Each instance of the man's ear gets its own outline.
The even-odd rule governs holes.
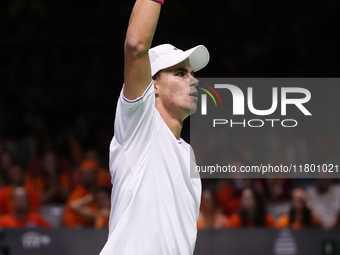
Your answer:
[[[159,81],[157,80],[153,80],[154,88],[154,92],[156,97],[159,93],[160,87]]]

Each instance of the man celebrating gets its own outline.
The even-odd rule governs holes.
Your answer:
[[[182,51],[169,44],[160,45],[149,50],[158,20],[163,0],[137,0],[131,15],[125,42],[125,62],[124,85],[117,106],[115,122],[115,134],[110,145],[110,169],[113,184],[111,200],[111,209],[108,241],[99,255],[175,255],[193,254],[197,231],[196,224],[199,211],[201,192],[200,178],[190,178],[190,164],[195,164],[193,159],[190,155],[191,147],[180,136],[184,118],[195,112],[198,98],[196,87],[198,81],[193,77],[195,72],[204,67],[209,62],[209,54],[205,46],[198,46],[186,51]]]

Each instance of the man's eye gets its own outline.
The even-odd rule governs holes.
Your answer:
[[[184,72],[182,71],[183,72],[179,72],[178,71],[177,76],[184,76]]]

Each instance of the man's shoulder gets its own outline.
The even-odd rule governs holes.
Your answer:
[[[151,81],[147,88],[146,88],[144,92],[141,96],[136,98],[132,100],[127,99],[124,95],[124,84],[120,93],[119,100],[123,105],[128,105],[126,106],[133,107],[134,105],[138,105],[147,100],[145,99],[152,99],[152,95],[154,99],[155,97],[154,92],[154,88],[153,81]],[[151,94],[151,98],[150,96]]]
[[[187,142],[185,142],[187,141],[182,138],[180,138],[179,143],[182,144],[187,147],[191,147],[189,143]]]
[[[181,138],[182,143],[185,148],[191,153],[194,153],[194,151],[191,145],[189,145],[191,144],[185,141],[185,140]]]

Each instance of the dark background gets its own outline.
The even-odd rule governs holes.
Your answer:
[[[75,1],[3,0],[0,4],[0,147],[16,147],[28,159],[32,153],[24,143],[30,136],[40,136],[41,150],[47,146],[56,147],[61,154],[68,157],[69,153],[66,143],[68,134],[80,130],[88,136],[83,142],[83,147],[97,147],[101,152],[103,157],[107,157],[108,145],[113,133],[113,123],[116,102],[123,83],[123,47],[129,16],[135,1]],[[202,77],[338,77],[340,70],[339,58],[340,4],[337,0],[318,1],[312,0],[289,1],[213,0],[189,0],[185,1],[167,0],[164,4],[153,44],[172,43],[183,50],[202,43],[210,50],[211,60],[208,66],[196,75]]]
[[[74,171],[82,160],[73,156],[69,137],[76,137],[83,152],[93,148],[99,151],[103,166],[108,164],[108,147],[114,131],[113,126],[116,103],[123,83],[124,56],[123,52],[125,35],[134,0],[109,0],[87,1],[63,0],[56,1],[40,0],[0,0],[0,154],[4,151],[10,151],[21,156],[26,163],[36,156],[40,157],[51,147],[69,162]],[[198,77],[339,77],[340,71],[339,57],[340,5],[340,0],[281,0],[277,1],[261,0],[165,0],[153,44],[170,43],[184,50],[202,43],[208,48],[211,57],[209,65],[197,74]],[[332,132],[320,133],[309,140],[317,148],[307,155],[328,158],[339,152],[340,139],[334,140],[334,134],[339,138],[340,115],[331,113],[324,116],[330,120],[327,124]],[[251,154],[257,150],[256,138],[249,135],[240,140],[241,132],[236,132],[232,137],[235,146],[231,143],[229,158],[247,163]],[[281,146],[277,152],[287,152],[295,140],[284,136],[279,138]],[[336,109],[338,101],[334,93],[330,105]],[[189,139],[187,122],[182,133],[184,138]],[[288,199],[291,191],[287,189],[284,199]],[[204,180],[208,186],[217,183]],[[210,232],[218,238],[220,232]],[[253,249],[246,245],[238,248]],[[317,112],[317,101],[313,110]],[[309,241],[307,234],[303,241]],[[230,243],[222,241],[221,245]],[[321,248],[323,244],[315,243]]]

